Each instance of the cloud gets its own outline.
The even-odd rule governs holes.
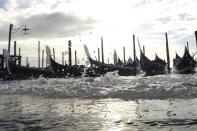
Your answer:
[[[1,8],[4,9],[6,8],[4,7],[6,2],[8,1],[6,0],[0,0],[0,10]]]
[[[17,17],[16,24],[17,25],[21,26],[22,25],[28,25],[26,26],[30,28],[29,34],[31,38],[40,39],[51,39],[64,37],[68,37],[74,35],[78,35],[84,33],[86,33],[94,28],[94,24],[98,23],[97,22],[97,21],[92,19],[91,17],[83,18],[73,14],[67,14],[60,12],[54,12],[56,13],[46,14],[39,14],[28,17]],[[6,38],[7,40],[8,30],[7,32],[4,26],[1,26],[0,29],[0,39],[3,40]],[[16,33],[14,36],[19,39],[20,39],[21,33]]]

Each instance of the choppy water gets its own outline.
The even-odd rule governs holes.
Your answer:
[[[77,78],[55,79],[49,79],[41,78],[34,80],[10,81],[0,81],[0,130],[49,130],[105,130],[113,131],[128,130],[187,130],[197,130],[197,74],[178,75],[174,74],[168,75],[151,76],[147,77],[140,76],[134,77],[120,77],[115,73],[109,73],[104,76],[96,78]]]

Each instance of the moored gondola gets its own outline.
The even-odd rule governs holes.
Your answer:
[[[142,70],[146,72],[146,75],[150,75],[165,74],[166,72],[166,65],[165,65],[163,60],[161,60],[157,55],[157,58],[153,61],[152,61],[146,57],[142,51],[140,51],[140,63]]]
[[[153,62],[158,63],[164,65],[168,64],[164,61],[166,60],[162,60],[161,57],[160,59],[156,53],[155,60],[153,60]]]
[[[9,54],[6,50],[5,53],[6,54],[8,55],[5,55],[6,69],[4,76],[3,80],[4,79],[5,80],[9,79],[10,81],[10,79],[17,80],[27,79],[34,78],[39,78],[41,76],[45,77],[49,77],[53,74],[52,73],[49,69],[43,68],[41,68],[29,67],[16,64],[15,60],[11,59],[10,60]]]
[[[175,73],[193,73],[195,72],[196,62],[192,56],[190,54],[187,48],[185,46],[185,49],[184,54],[182,58],[177,55],[176,56],[175,60],[174,58],[173,60],[174,64],[172,65],[174,65]]]
[[[83,72],[84,72],[85,66],[81,65],[74,65],[70,66],[66,64],[67,65],[64,65],[60,64],[52,59],[51,54],[50,48],[47,46],[46,45],[47,56],[49,60],[49,64],[48,68],[49,68],[53,71],[54,77],[59,77],[57,78],[66,77],[73,77],[82,76]]]
[[[84,45],[84,47],[87,58],[90,63],[91,67],[86,70],[86,75],[89,76],[98,76],[106,74],[108,72],[110,72],[117,71],[120,76],[128,76],[135,75],[134,68],[135,67],[131,67],[132,65],[131,63],[131,66],[122,66],[110,64],[106,64],[92,59],[90,56],[89,51],[86,45]],[[138,67],[136,71],[139,72]]]

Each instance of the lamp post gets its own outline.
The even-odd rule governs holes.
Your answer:
[[[11,33],[16,33],[18,31],[23,27],[25,27],[21,30],[23,30],[25,35],[29,33],[26,32],[30,29],[26,28],[26,25],[23,25],[17,28],[13,28],[13,24],[10,24],[9,31],[8,45],[8,51],[10,54],[10,49],[11,37]]]

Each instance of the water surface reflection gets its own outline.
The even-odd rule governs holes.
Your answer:
[[[134,130],[191,130],[195,130],[197,127],[197,99],[190,99],[186,100],[182,99],[154,100],[146,100],[126,101],[118,99],[58,99],[53,99],[40,97],[20,95],[0,95],[0,130],[68,130],[106,130],[111,131]]]

